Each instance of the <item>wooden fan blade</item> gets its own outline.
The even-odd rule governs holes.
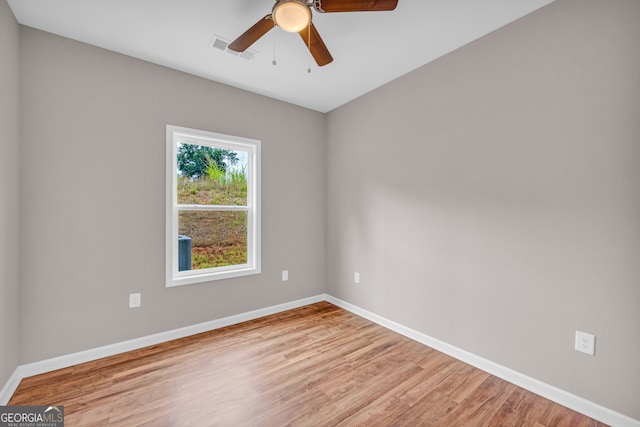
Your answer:
[[[398,0],[320,0],[315,2],[314,7],[319,12],[353,12],[376,11],[390,11],[396,8]]]
[[[244,33],[238,37],[235,41],[228,45],[228,49],[237,52],[243,52],[274,27],[275,27],[275,22],[273,19],[271,14],[269,14],[255,24]]]
[[[318,66],[323,66],[331,63],[333,59],[328,49],[320,36],[312,22],[309,26],[299,32],[300,35],[304,43],[309,49]]]

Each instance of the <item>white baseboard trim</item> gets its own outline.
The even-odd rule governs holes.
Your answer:
[[[0,394],[0,405],[6,405],[22,379],[27,377],[52,371],[137,349],[196,334],[209,331],[274,314],[311,304],[326,300],[325,293],[315,296],[251,311],[189,326],[91,349],[53,358],[18,366]]]
[[[6,405],[13,394],[17,388],[20,382],[23,377],[21,373],[21,368],[18,366],[13,373],[4,386],[0,391],[0,406]]]
[[[419,332],[330,295],[326,295],[326,301],[407,337],[430,347],[525,389],[589,417],[614,427],[640,427],[640,421],[632,418],[560,389],[459,348]]]

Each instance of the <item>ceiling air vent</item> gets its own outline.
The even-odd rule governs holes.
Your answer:
[[[231,41],[222,37],[218,35],[214,35],[211,39],[209,45],[211,47],[228,53],[235,56],[248,60],[252,60],[258,52],[252,49],[248,49],[240,53],[232,51],[227,48]]]
[[[213,46],[212,44],[213,47],[223,51],[225,50],[229,43],[219,38],[215,37],[214,36]]]

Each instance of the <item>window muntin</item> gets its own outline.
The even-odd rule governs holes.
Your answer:
[[[166,283],[167,287],[260,273],[260,141],[168,125],[167,130],[167,200]],[[203,172],[201,164],[191,167],[201,159],[204,152],[208,166],[219,166]],[[186,249],[184,235],[190,240],[190,264],[183,257]],[[188,263],[191,269],[184,269]],[[228,157],[235,158],[235,163]],[[186,151],[191,157],[185,156]]]

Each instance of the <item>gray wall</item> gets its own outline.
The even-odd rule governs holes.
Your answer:
[[[18,295],[18,283],[19,271],[17,246],[19,223],[19,199],[18,195],[19,183],[19,152],[18,85],[19,81],[18,72],[18,25],[5,0],[0,0],[0,176],[0,390],[17,367],[19,354]]]
[[[328,293],[446,342],[640,420],[640,374],[638,328],[640,324],[640,77],[640,3],[636,0],[560,0],[328,114],[328,232],[327,236]],[[597,335],[596,358],[572,350],[576,329]],[[353,271],[361,272],[361,284],[353,284]]]
[[[22,203],[21,220],[21,363],[28,363],[323,293],[325,284],[324,238],[325,232],[325,117],[321,114],[26,27],[20,27]],[[165,184],[165,124],[178,125],[262,140],[262,274],[253,276],[166,289],[164,284]],[[128,293],[142,292],[142,308],[128,309]],[[290,270],[289,282],[281,282],[281,269]],[[277,125],[282,117],[288,118],[286,126]]]

